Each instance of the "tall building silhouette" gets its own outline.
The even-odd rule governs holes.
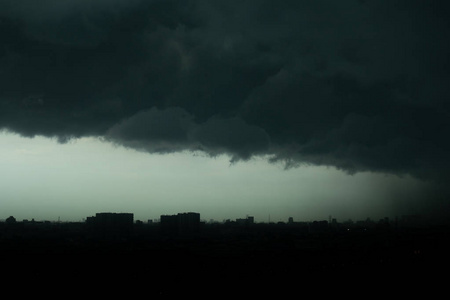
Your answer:
[[[104,212],[102,213],[97,213],[95,217],[89,217],[86,219],[86,223],[90,229],[99,234],[107,236],[123,236],[131,234],[133,227],[134,215],[131,213],[114,213]]]
[[[176,215],[161,215],[160,222],[162,233],[167,234],[175,235],[180,234],[191,234],[198,233],[200,229],[200,214],[193,212],[189,212],[185,213],[179,213]]]

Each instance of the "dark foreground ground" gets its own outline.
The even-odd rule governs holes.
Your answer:
[[[2,263],[2,280],[4,292],[11,289],[17,297],[21,293],[51,297],[83,296],[98,297],[116,296],[120,297],[199,296],[203,298],[252,296],[293,297],[297,298],[330,296],[365,297],[373,296],[384,297],[390,296],[407,297],[421,295],[433,298],[447,288],[450,269],[450,232],[448,226],[439,226],[423,228],[357,228],[312,232],[297,227],[264,225],[241,228],[206,226],[197,234],[169,235],[161,234],[156,226],[150,227],[142,226],[126,233],[101,233],[88,231],[80,224],[54,224],[46,226],[0,227],[0,252]]]

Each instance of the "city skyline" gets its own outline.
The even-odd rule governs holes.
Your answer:
[[[270,214],[267,221],[261,221],[255,220],[254,216],[250,215],[234,219],[230,218],[221,220],[209,219],[202,217],[200,213],[196,212],[180,212],[173,214],[161,214],[159,218],[149,219],[136,219],[133,212],[102,212],[98,212],[91,216],[87,216],[78,221],[61,220],[59,216],[57,220],[36,220],[35,218],[29,219],[17,220],[14,216],[10,216],[4,219],[0,219],[0,223],[25,223],[70,224],[79,223],[94,224],[98,219],[100,224],[106,224],[112,227],[112,219],[119,220],[118,227],[133,224],[141,225],[146,224],[152,225],[165,223],[167,224],[179,219],[185,216],[185,220],[194,216],[195,223],[212,224],[229,224],[233,223],[237,225],[244,226],[259,224],[264,224],[268,225],[273,224],[303,224],[326,224],[331,226],[339,224],[352,225],[363,225],[367,226],[379,224],[397,224],[419,226],[430,226],[448,225],[448,219],[444,224],[439,221],[423,218],[421,214],[395,216],[395,218],[385,217],[378,219],[373,219],[369,217],[362,219],[351,219],[339,220],[329,214],[328,218],[310,220],[297,220],[289,216],[287,220],[270,220]],[[183,228],[183,223],[180,221],[180,228]]]
[[[374,219],[369,216],[361,219],[352,219],[338,220],[335,216],[329,215],[325,218],[305,220],[300,220],[290,216],[285,220],[280,219],[272,221],[269,213],[267,220],[255,220],[254,216],[249,214],[236,218],[227,218],[222,220],[218,220],[206,217],[197,212],[189,211],[178,212],[172,214],[164,213],[155,218],[143,218],[139,219],[134,217],[135,213],[128,211],[118,211],[114,212],[110,211],[103,211],[101,212],[96,212],[95,215],[87,216],[79,220],[62,220],[59,215],[57,220],[41,219],[34,219],[36,218],[18,220],[12,215],[4,219],[0,218],[0,222],[6,223],[17,222],[36,222],[65,223],[86,223],[93,222],[94,219],[104,216],[123,216],[130,219],[132,223],[145,223],[150,224],[161,223],[164,219],[168,220],[168,219],[185,215],[198,215],[198,221],[208,224],[221,223],[228,223],[230,222],[243,225],[244,224],[285,224],[304,223],[327,222],[328,224],[351,223],[377,223],[404,222],[419,225],[434,224],[447,224],[448,220],[433,220],[421,214],[403,215],[397,215],[393,218],[386,216],[378,219]],[[442,221],[447,221],[444,223],[439,223]]]

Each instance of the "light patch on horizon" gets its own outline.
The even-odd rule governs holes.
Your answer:
[[[200,154],[194,155],[188,152],[160,155],[150,154],[111,145],[92,137],[81,138],[65,144],[44,137],[26,138],[3,131],[0,135],[0,220],[12,215],[19,219],[79,221],[86,217],[102,211],[121,212],[132,212],[138,220],[158,219],[160,215],[189,211],[200,212],[203,220],[214,220],[234,219],[252,215],[257,222],[286,221],[291,216],[297,221],[326,220],[330,214],[340,220],[391,217],[400,212],[418,213],[414,199],[427,184],[411,178],[365,172],[349,175],[334,168],[307,166],[285,170],[282,165],[272,164],[261,158],[230,164],[229,157],[223,155],[214,159]]]

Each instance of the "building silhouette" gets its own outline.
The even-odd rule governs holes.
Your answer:
[[[246,226],[253,225],[254,223],[254,217],[252,216],[247,216],[245,219],[241,218],[236,219],[236,223],[241,226]]]
[[[200,228],[200,214],[193,212],[188,212],[186,213],[179,213],[176,215],[161,215],[160,219],[161,233],[169,235],[179,235],[194,234],[199,232]]]
[[[92,232],[105,236],[112,237],[116,237],[127,236],[132,233],[133,227],[134,215],[131,213],[114,213],[105,212],[101,213],[97,213],[96,216],[86,218],[86,223],[88,227]]]

